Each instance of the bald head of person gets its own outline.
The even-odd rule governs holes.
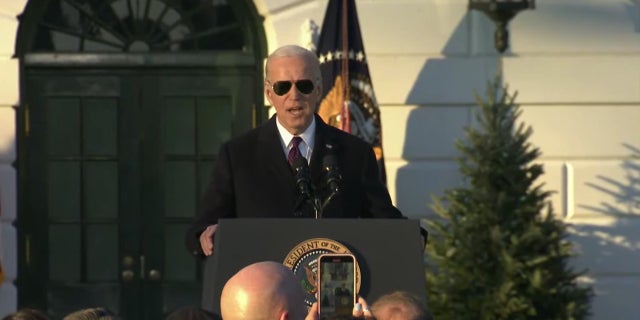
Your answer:
[[[222,318],[226,320],[299,320],[305,319],[307,310],[302,289],[291,270],[276,262],[266,261],[252,264],[242,269],[229,279],[222,290],[220,305]]]

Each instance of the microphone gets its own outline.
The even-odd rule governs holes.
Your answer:
[[[328,153],[323,159],[323,167],[326,172],[326,182],[332,195],[332,196],[338,194],[340,191],[340,185],[342,177],[339,171],[337,156],[333,153]]]
[[[313,208],[316,220],[322,216],[322,207],[321,207],[318,199],[313,195],[312,190],[312,185],[310,179],[309,173],[309,169],[307,161],[304,157],[297,157],[293,162],[293,166],[295,173],[295,177],[296,185],[298,189],[300,195],[309,202],[310,202]]]
[[[293,161],[293,165],[295,173],[295,177],[296,185],[300,194],[307,199],[312,199],[311,182],[309,176],[309,169],[307,161],[304,157],[298,157]]]

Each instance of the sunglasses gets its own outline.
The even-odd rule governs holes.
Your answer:
[[[298,91],[304,94],[310,94],[314,88],[314,84],[312,80],[304,79],[305,80],[291,81],[278,81],[272,84],[272,88],[274,93],[279,96],[282,96],[288,93],[291,89],[293,83],[295,83],[295,87],[296,87]]]

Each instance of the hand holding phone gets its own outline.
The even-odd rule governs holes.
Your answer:
[[[318,302],[320,317],[321,320],[330,320],[351,319],[354,305],[357,299],[356,284],[356,274],[355,257],[351,254],[324,254],[319,256],[318,261]]]

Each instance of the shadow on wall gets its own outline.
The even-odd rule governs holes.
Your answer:
[[[431,209],[432,195],[442,195],[445,189],[456,187],[462,182],[456,158],[459,154],[455,146],[455,141],[464,137],[464,128],[473,124],[472,113],[476,94],[483,95],[489,80],[493,79],[498,68],[500,56],[470,56],[469,39],[469,13],[460,21],[441,52],[445,57],[427,58],[405,102],[418,107],[410,111],[407,122],[402,157],[408,163],[397,169],[396,184],[396,204],[405,215],[414,218],[424,218],[434,214]]]
[[[0,117],[6,117],[0,124],[0,163],[5,164],[13,165],[12,161],[15,161],[17,154],[17,149],[15,141],[16,135],[17,134],[16,129],[14,125],[9,125],[5,128],[2,124],[16,121],[17,110],[12,107],[8,107],[2,106],[0,109]]]
[[[7,127],[0,127],[0,260],[3,276],[3,280],[0,284],[1,289],[0,292],[0,318],[6,314],[15,310],[17,303],[17,297],[13,283],[17,275],[17,251],[16,234],[15,230],[11,225],[11,221],[15,219],[16,211],[16,175],[14,167],[14,163],[16,154],[15,137],[13,126]],[[0,110],[0,118],[8,114],[13,115],[13,109],[1,107]],[[6,110],[12,110],[7,113]]]
[[[597,219],[596,222],[570,225],[571,240],[576,244],[578,266],[588,266],[590,281],[594,281],[595,292],[597,297],[592,308],[595,315],[606,315],[611,319],[631,319],[630,311],[637,314],[637,293],[639,280],[629,281],[629,279],[639,279],[640,275],[640,211],[640,148],[627,144],[622,144],[631,154],[620,164],[626,176],[619,181],[603,175],[596,176],[597,181],[585,183],[587,186],[603,194],[602,198],[610,200],[601,202],[597,205],[576,204],[580,211],[605,219]]]
[[[635,32],[640,33],[640,0],[628,0],[628,3],[624,4],[625,8],[631,20],[633,21],[634,27]]]
[[[15,207],[16,197],[17,171],[16,173],[17,163],[16,131],[12,125],[5,128],[0,127],[0,221],[8,223],[14,219],[17,212]],[[15,121],[14,112],[12,108],[0,107],[0,117],[8,116],[13,121]],[[0,238],[0,244],[5,248],[0,247],[0,254],[4,253],[5,258],[9,250],[5,247],[9,245]],[[2,230],[0,230],[0,237],[2,236]],[[4,112],[9,109],[11,112]],[[5,267],[5,276],[7,271]]]
[[[625,180],[619,181],[607,176],[599,175],[596,182],[589,182],[585,185],[604,194],[603,198],[609,197],[610,201],[603,201],[597,206],[580,204],[576,205],[584,212],[588,214],[595,214],[599,217],[605,217],[612,218],[612,222],[606,225],[599,225],[593,224],[573,226],[574,239],[581,249],[581,255],[596,260],[591,262],[591,272],[598,274],[607,274],[619,272],[625,273],[636,272],[640,277],[640,269],[637,269],[640,262],[640,232],[638,228],[640,224],[637,219],[640,215],[640,148],[625,143],[623,146],[630,151],[630,156],[620,164],[625,174]],[[615,264],[613,259],[630,258],[636,257],[633,265],[627,265],[621,261]]]

